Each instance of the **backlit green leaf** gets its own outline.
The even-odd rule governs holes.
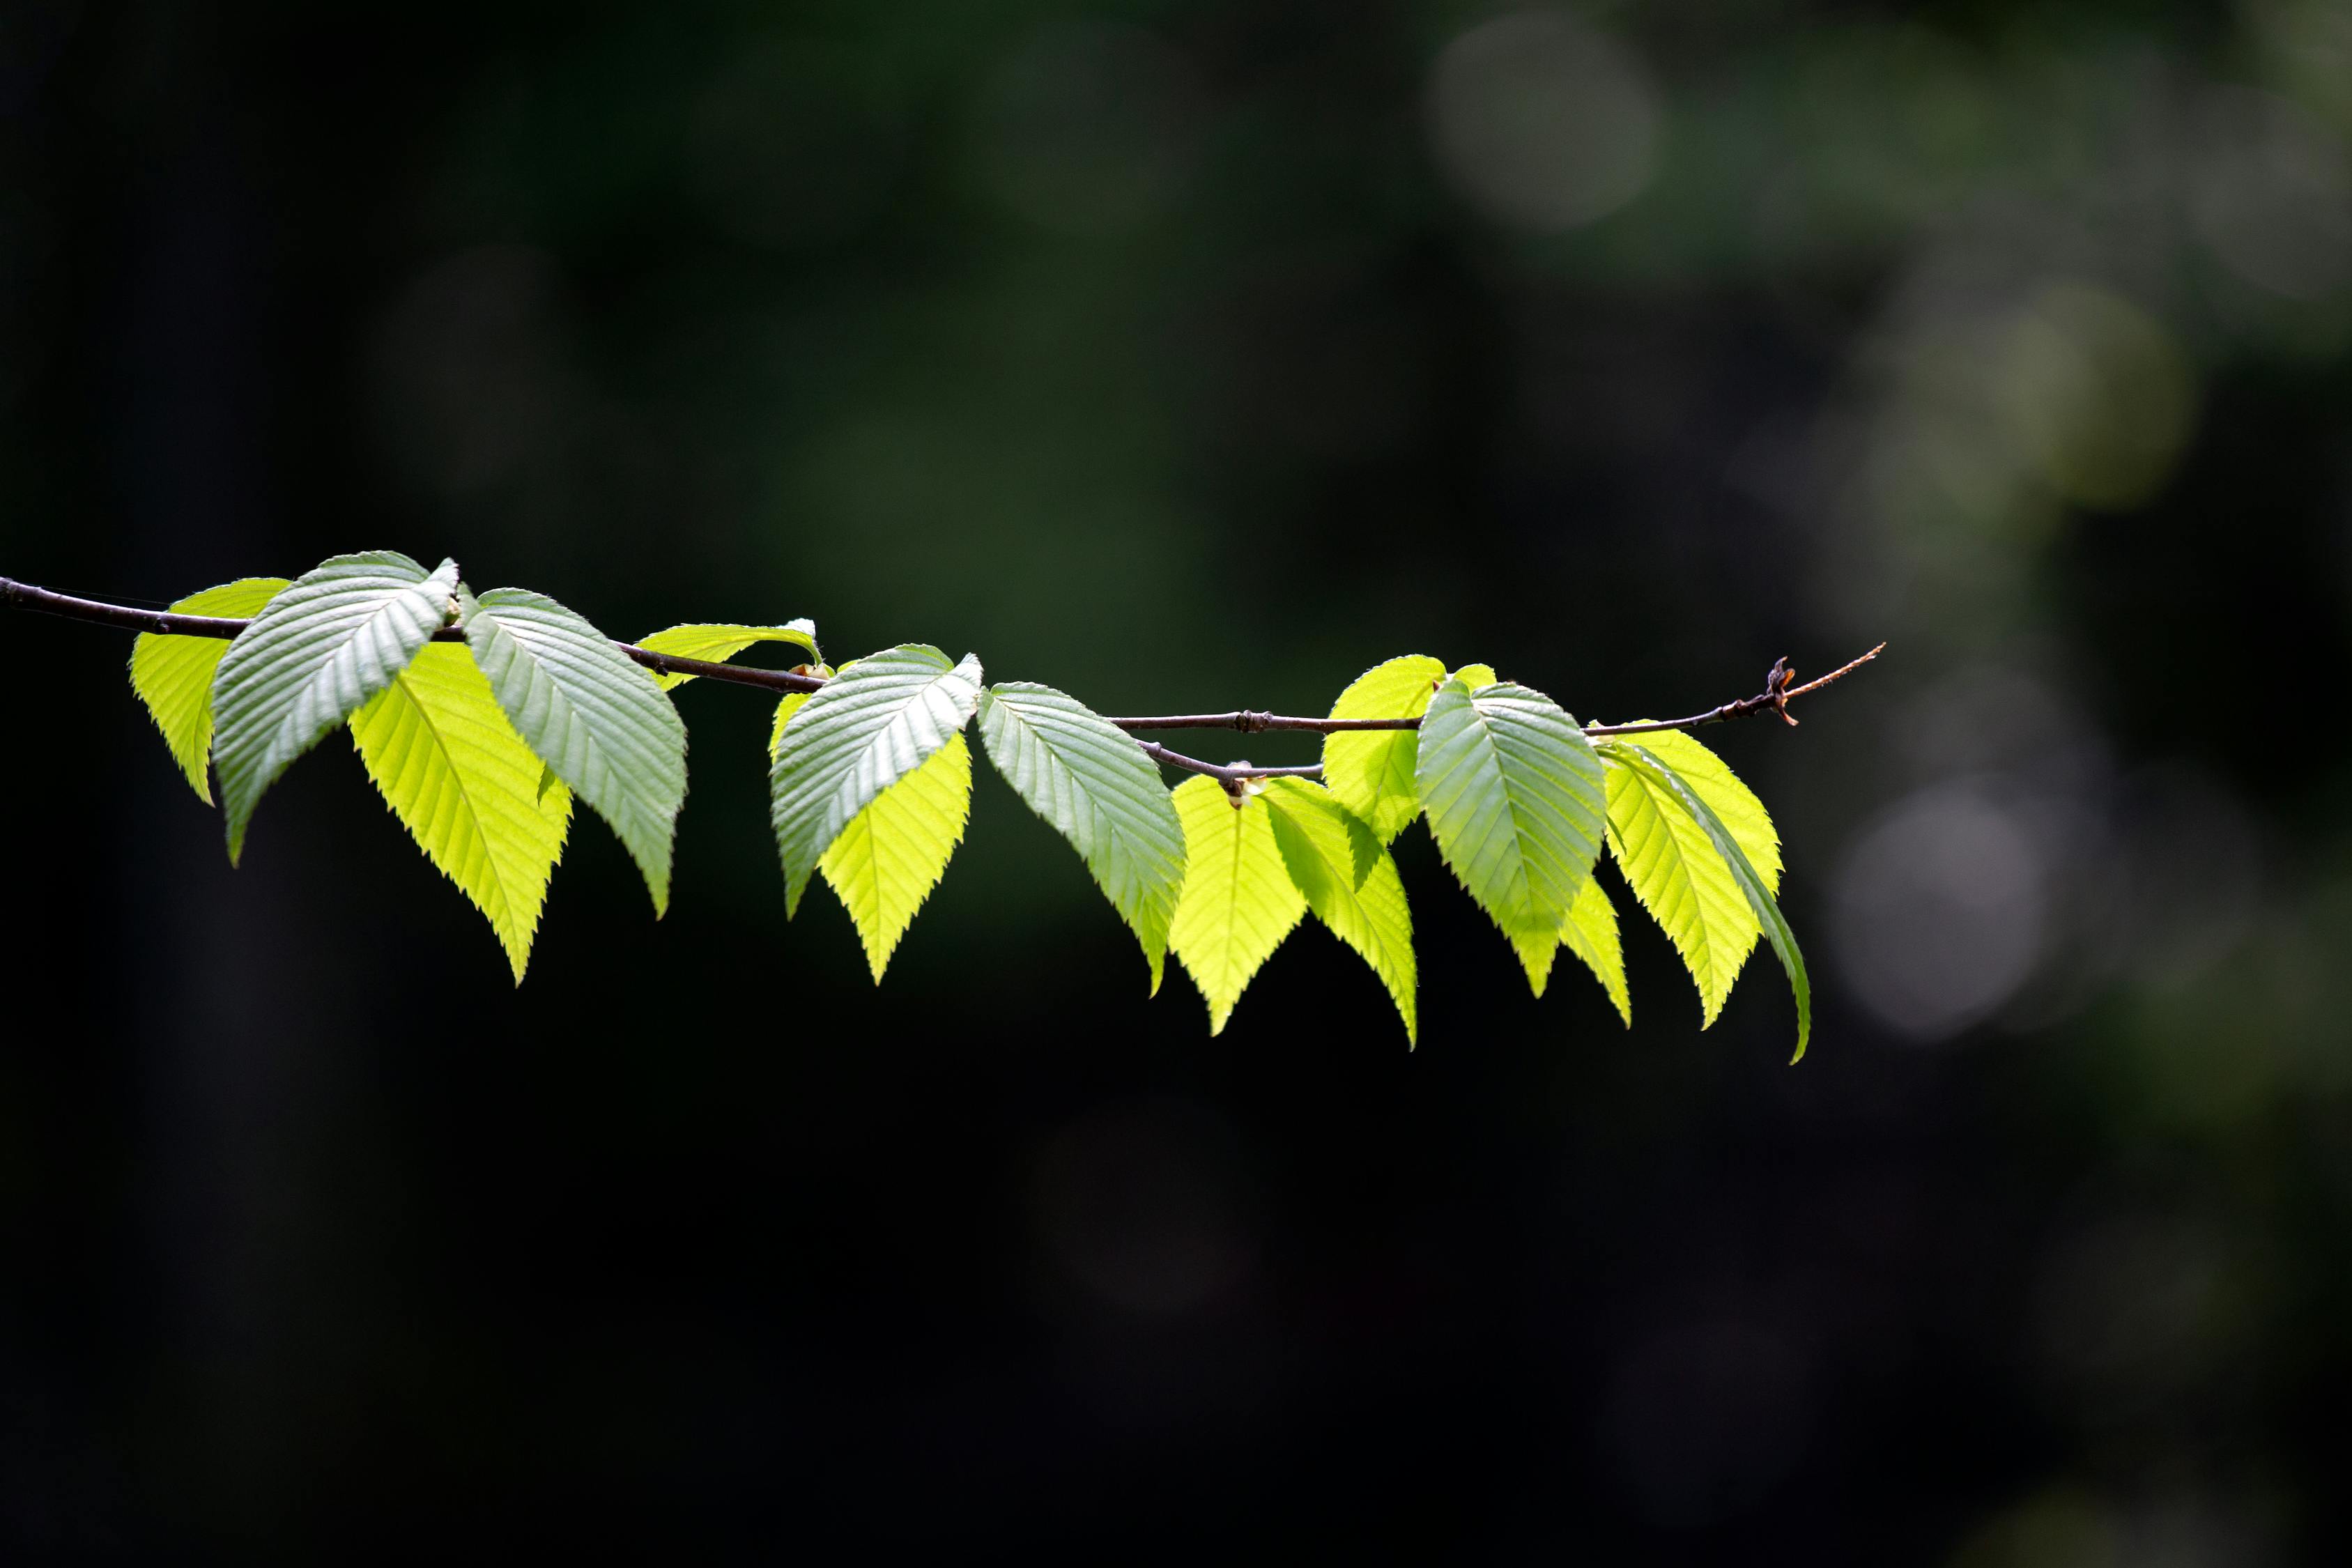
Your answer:
[[[1630,995],[1624,970],[1616,913],[1597,876],[1588,879],[1570,910],[1560,933],[1560,943],[1583,963],[1599,980],[1627,1026],[1631,1026]]]
[[[650,673],[632,661],[586,619],[544,595],[507,587],[467,602],[463,617],[468,646],[517,731],[554,773],[611,826],[640,868],[658,917],[667,908],[675,826],[687,786],[685,725]]]
[[[1534,995],[1540,998],[1547,991],[1549,977],[1561,942],[1559,931],[1548,932],[1538,927],[1517,930],[1506,930],[1505,933],[1522,965]]]
[[[771,818],[785,875],[788,915],[794,911],[820,858],[847,824],[888,786],[921,764],[970,721],[979,701],[982,670],[972,655],[952,667],[942,652],[926,645],[901,645],[847,665],[793,714],[781,734],[771,769]]]
[[[1416,731],[1337,731],[1325,736],[1322,757],[1325,784],[1339,801],[1370,827],[1380,844],[1388,845],[1420,812],[1415,779],[1418,748]],[[1420,718],[1448,675],[1442,662],[1427,656],[1406,656],[1388,660],[1362,675],[1341,693],[1328,716],[1335,720]],[[1496,681],[1491,667],[1472,664],[1454,673],[1474,689]]]
[[[793,716],[814,693],[807,692],[787,692],[779,700],[772,719],[768,751],[772,764],[781,748],[785,728]]]
[[[1172,798],[1184,830],[1188,857],[1187,877],[1170,927],[1169,949],[1185,967],[1208,1005],[1213,1035],[1222,1031],[1246,984],[1307,910],[1307,900],[1291,879],[1274,835],[1269,809],[1262,798],[1251,795],[1236,805],[1217,782],[1197,774],[1176,786]]]
[[[457,567],[447,560],[431,573],[398,552],[373,552],[331,558],[277,594],[230,644],[215,671],[211,698],[216,730],[213,758],[226,807],[228,850],[233,863],[238,858],[252,814],[261,795],[294,760],[391,683],[445,621],[457,586]]]
[[[1682,805],[1679,793],[1664,780],[1618,760],[1608,768],[1607,784],[1611,849],[1637,899],[1666,933],[1692,975],[1701,998],[1703,1027],[1714,1023],[1759,933],[1758,921],[1736,878],[1706,829]],[[1776,840],[1755,799],[1696,742],[1675,750],[1713,765],[1709,790],[1719,798],[1739,797],[1734,810],[1751,825],[1763,824],[1759,847],[1771,849],[1766,889],[1771,892],[1779,870]],[[1644,739],[1688,741],[1675,732],[1660,732]],[[1663,761],[1668,748],[1652,749]]]
[[[782,642],[796,645],[808,652],[812,662],[822,659],[813,622],[803,617],[782,625],[760,626],[726,624],[693,624],[675,626],[639,639],[637,646],[648,651],[711,662],[724,662],[756,643]],[[667,691],[697,678],[690,674],[649,672],[657,685]]]
[[[488,918],[506,952],[517,984],[523,977],[551,868],[562,854],[572,807],[572,795],[561,782],[539,792],[540,761],[517,733],[466,647],[437,642],[424,648],[394,682],[352,718],[351,728],[363,764],[387,802],[429,858]]]
[[[1625,740],[1606,742],[1607,760],[1624,765],[1676,800],[1702,828],[1731,874],[1790,978],[1798,1015],[1798,1041],[1792,1060],[1801,1059],[1809,1043],[1811,1017],[1810,985],[1801,952],[1775,901],[1773,892],[1748,860],[1737,837],[1703,795],[1651,751]]]
[[[198,797],[211,804],[208,764],[213,731],[212,684],[217,667],[230,644],[224,638],[146,633],[135,638],[130,667],[131,681]],[[289,581],[270,577],[242,579],[180,599],[169,607],[174,613],[236,618],[255,616]]]
[[[1769,890],[1777,894],[1782,870],[1781,849],[1777,828],[1760,800],[1709,748],[1684,731],[1654,731],[1626,738],[1650,751],[1707,803],[1735,838]]]
[[[926,762],[885,789],[841,831],[820,858],[820,870],[853,920],[865,948],[874,980],[879,984],[893,951],[930,891],[936,887],[963,835],[968,818],[972,777],[969,751],[961,733],[954,732]]]
[[[1394,861],[1369,827],[1322,787],[1295,777],[1269,779],[1260,797],[1270,809],[1274,836],[1292,880],[1318,918],[1371,966],[1394,1002],[1412,1046],[1417,1042],[1416,968],[1409,909]],[[1369,854],[1372,866],[1360,879],[1354,868]]]
[[[1601,763],[1571,717],[1542,693],[1507,682],[1484,686],[1475,695],[1459,677],[1448,679],[1423,715],[1416,772],[1417,791],[1444,858],[1465,889],[1514,942],[1538,994],[1561,926],[1599,852],[1606,822]]]
[[[1382,845],[1391,841],[1420,811],[1414,786],[1417,733],[1408,731],[1338,731],[1325,736],[1322,752],[1325,783],[1335,798],[1366,825]],[[1426,656],[1403,656],[1378,665],[1350,683],[1333,704],[1328,717],[1342,720],[1419,718],[1446,675],[1443,662]]]
[[[1030,682],[1003,682],[982,692],[978,711],[980,731],[992,763],[1026,803],[1079,851],[1095,880],[1139,939],[1150,967],[1154,994],[1160,984],[1169,929],[1185,879],[1186,848],[1183,826],[1159,772],[1129,735],[1065,693]]]

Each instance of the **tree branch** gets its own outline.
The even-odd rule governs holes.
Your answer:
[[[250,623],[246,619],[187,615],[71,596],[0,576],[0,605],[140,633],[233,639]],[[1820,679],[1798,686],[1785,658],[1774,662],[1763,691],[1683,719],[1583,727],[1589,738],[1698,728],[1770,710],[1792,727],[1799,721],[1787,712],[1787,702],[1826,687],[1875,658],[1886,645],[1883,644]],[[1231,730],[1247,733],[1282,731],[1319,733],[1418,730],[1420,719],[1340,719],[1285,716],[1254,710],[1223,713],[1110,718],[1108,722],[1129,731]],[[781,693],[815,691],[826,683],[822,677],[665,655],[614,639],[614,646],[637,664],[658,673],[684,675]],[[1148,741],[1138,741],[1144,752],[1161,764],[1213,777],[1231,790],[1243,779],[1284,776],[1320,779],[1320,765],[1256,767],[1242,762],[1223,766],[1203,762]],[[450,625],[436,632],[434,640],[464,642],[463,630]]]

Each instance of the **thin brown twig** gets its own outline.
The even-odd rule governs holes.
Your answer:
[[[188,615],[72,596],[0,576],[0,602],[17,608],[142,633],[232,639],[250,623],[247,619]],[[1697,728],[1772,710],[1792,726],[1798,721],[1786,712],[1787,701],[1827,687],[1878,657],[1884,643],[1855,659],[1802,686],[1793,685],[1784,659],[1775,663],[1764,691],[1683,719],[1583,727],[1588,738]],[[1226,729],[1247,733],[1278,731],[1320,733],[1418,730],[1420,719],[1316,719],[1248,710],[1223,713],[1111,718],[1107,721],[1129,731]],[[811,692],[827,683],[823,677],[665,655],[615,638],[614,646],[637,664],[658,673],[683,675],[777,692]],[[1241,763],[1221,765],[1201,761],[1151,742],[1139,741],[1139,747],[1157,763],[1214,778],[1230,788],[1242,779],[1269,777],[1321,778],[1319,764],[1261,767]],[[435,641],[464,641],[464,631],[451,625],[434,633]]]

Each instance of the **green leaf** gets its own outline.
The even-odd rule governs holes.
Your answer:
[[[693,624],[675,626],[639,639],[637,646],[647,651],[712,662],[724,662],[758,642],[787,642],[807,650],[813,662],[822,658],[813,621],[802,617],[779,626],[758,626],[726,624]],[[696,678],[691,674],[649,672],[661,689],[669,690]]]
[[[1029,805],[1078,850],[1095,880],[1138,937],[1150,968],[1152,994],[1160,987],[1170,924],[1185,880],[1185,831],[1160,773],[1130,736],[1060,690],[1028,682],[1003,682],[982,692],[978,711],[980,731],[992,764]]]
[[[130,667],[131,683],[197,795],[208,805],[212,802],[207,770],[213,731],[212,684],[215,671],[229,645],[226,639],[147,633],[135,638]],[[181,598],[169,607],[174,613],[227,617],[251,617],[289,583],[285,578],[246,578]]]
[[[926,645],[901,645],[849,664],[788,719],[770,768],[771,817],[785,874],[788,916],[794,912],[821,856],[853,818],[898,779],[915,770],[971,719],[978,703],[983,671],[973,655],[952,666],[940,650]]]
[[[1702,827],[1748,902],[1790,978],[1798,1015],[1798,1040],[1792,1061],[1801,1059],[1809,1044],[1811,1018],[1810,985],[1801,952],[1764,879],[1751,864],[1738,839],[1703,795],[1644,746],[1620,740],[1605,742],[1608,760],[1624,765],[1678,801],[1686,814]]]
[[[1781,848],[1776,826],[1760,800],[1710,749],[1683,731],[1655,731],[1642,733],[1635,742],[1652,752],[1705,800],[1729,830],[1769,889],[1777,895],[1782,870]]]
[[[432,574],[398,552],[373,552],[332,557],[279,591],[229,645],[215,671],[211,696],[216,728],[214,760],[226,806],[228,851],[233,864],[239,858],[248,823],[260,797],[290,763],[392,682],[444,622],[457,587],[457,567],[446,559]]]
[[[1381,844],[1390,843],[1420,811],[1414,779],[1418,736],[1414,731],[1337,731],[1325,736],[1322,751],[1325,784],[1334,797],[1369,827]],[[1357,679],[1335,700],[1328,717],[1339,720],[1420,718],[1446,673],[1443,662],[1426,656],[1405,656],[1385,661]]]
[[[1416,731],[1338,731],[1325,736],[1322,756],[1325,784],[1340,804],[1368,825],[1381,846],[1391,842],[1420,811],[1415,779],[1418,746]],[[1328,716],[1341,720],[1421,718],[1448,675],[1442,662],[1427,656],[1404,656],[1386,661],[1360,677],[1340,694]],[[1496,681],[1491,667],[1472,664],[1454,673],[1474,689]]]
[[[1323,787],[1295,777],[1269,779],[1260,797],[1269,808],[1274,837],[1293,882],[1318,920],[1369,963],[1388,991],[1402,1020],[1410,1047],[1417,1043],[1416,971],[1409,909],[1394,861],[1369,827]],[[1369,854],[1370,871],[1359,879],[1353,868]]]
[[[1510,683],[1489,684],[1475,693],[1456,676],[1439,690],[1423,718],[1416,772],[1416,788],[1444,861],[1517,947],[1538,994],[1561,926],[1600,850],[1606,819],[1601,763],[1570,715],[1541,693]]]
[[[367,773],[427,856],[488,919],[507,954],[517,984],[523,977],[551,872],[562,854],[572,808],[571,793],[559,783],[541,795],[536,785],[542,764],[514,730],[466,648],[438,642],[427,647],[350,721],[352,731]]]
[[[525,590],[506,587],[466,602],[462,617],[469,647],[515,729],[560,779],[608,822],[637,864],[659,917],[667,907],[676,820],[686,793],[686,731],[683,722],[649,672],[635,664],[590,622],[550,597]]]
[[[1538,927],[1517,930],[1506,930],[1505,933],[1526,973],[1533,994],[1539,998],[1546,994],[1550,972],[1561,942],[1559,931],[1548,932]]]
[[[1243,989],[1307,910],[1307,900],[1290,877],[1274,835],[1269,810],[1261,797],[1248,795],[1236,804],[1215,781],[1195,774],[1175,787],[1172,799],[1184,829],[1188,858],[1185,883],[1170,927],[1169,947],[1192,977],[1208,1006],[1213,1035],[1222,1032]]]
[[[1475,692],[1486,687],[1498,683],[1498,678],[1493,667],[1481,663],[1475,663],[1462,667],[1452,672],[1450,679],[1459,679]]]
[[[820,858],[819,869],[850,915],[863,942],[875,983],[880,983],[890,955],[960,845],[967,824],[971,786],[971,754],[961,733],[956,732],[922,764],[887,787],[849,823]]]
[[[768,749],[772,765],[782,746],[785,728],[793,716],[814,693],[808,692],[788,692],[780,699],[772,720]]]
[[[1737,879],[1706,830],[1682,805],[1679,791],[1667,783],[1618,760],[1608,768],[1610,847],[1636,897],[1669,937],[1694,980],[1702,1000],[1702,1027],[1714,1023],[1759,933],[1759,922]],[[1759,804],[1696,742],[1674,749],[1711,766],[1707,794],[1725,801],[1750,829],[1741,847],[1769,848],[1770,871],[1759,871],[1769,895],[1778,883],[1778,843]],[[1665,763],[1694,794],[1699,789],[1672,763]],[[1663,738],[1688,742],[1675,732],[1659,732]],[[1652,751],[1664,762],[1666,747]]]
[[[1588,879],[1572,907],[1560,932],[1560,943],[1583,963],[1599,980],[1627,1026],[1632,1026],[1630,995],[1623,966],[1617,916],[1597,877]]]

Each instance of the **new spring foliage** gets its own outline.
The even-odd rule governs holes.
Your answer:
[[[1810,990],[1801,952],[1776,904],[1782,858],[1769,814],[1718,758],[1684,731],[1594,738],[1549,696],[1478,666],[1407,655],[1370,669],[1338,696],[1331,718],[1418,721],[1418,729],[1336,731],[1325,738],[1321,779],[1190,776],[1171,789],[1132,736],[1064,692],[1025,680],[988,683],[980,659],[912,643],[826,667],[810,621],[772,625],[689,624],[648,635],[641,648],[719,662],[762,642],[793,645],[826,685],[779,702],[768,743],[771,816],[790,915],[820,876],[853,920],[876,981],[965,836],[974,777],[968,729],[1012,790],[1069,843],[1139,945],[1155,994],[1170,954],[1189,973],[1219,1033],[1265,961],[1310,917],[1363,959],[1395,1006],[1410,1044],[1419,1030],[1412,915],[1391,846],[1416,819],[1425,822],[1445,867],[1507,941],[1538,996],[1564,947],[1632,1023],[1616,908],[1596,873],[1606,858],[1689,969],[1709,1025],[1760,937],[1782,962],[1797,1001],[1799,1057],[1810,1034]],[[297,579],[247,578],[181,599],[174,611],[252,618],[233,640],[143,633],[132,651],[131,682],[200,798],[217,779],[234,860],[262,796],[288,766],[335,729],[347,726],[370,778],[428,858],[488,918],[520,984],[576,801],[608,824],[640,868],[658,917],[667,907],[676,820],[686,798],[686,731],[667,692],[692,676],[650,673],[575,611],[528,589],[471,593],[450,561],[431,571],[396,552],[334,556]]]

